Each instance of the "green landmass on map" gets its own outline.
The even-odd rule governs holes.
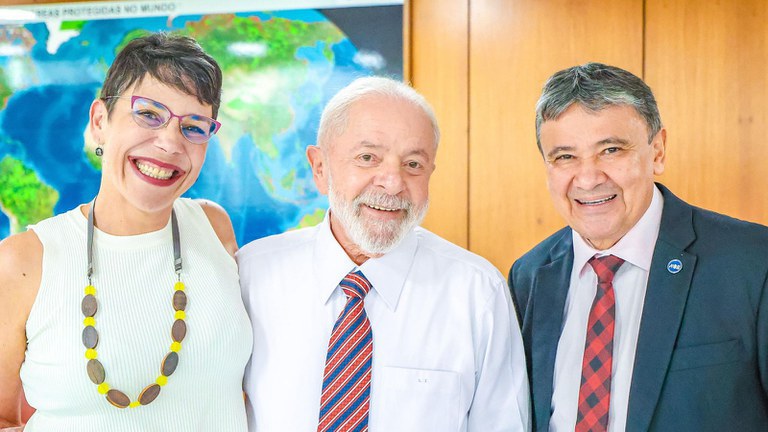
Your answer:
[[[296,169],[294,168],[289,171],[281,180],[281,184],[285,189],[289,188],[294,184],[296,177]]]
[[[323,209],[316,209],[313,213],[305,215],[298,224],[295,229],[314,226],[322,222],[324,218],[326,211]]]
[[[217,59],[221,66],[231,70],[241,68],[248,71],[275,66],[284,67],[286,63],[291,64],[296,62],[295,54],[297,48],[324,43],[327,48],[324,53],[329,60],[333,56],[330,46],[344,38],[343,33],[330,22],[311,22],[296,21],[275,17],[265,20],[255,17],[240,17],[228,14],[208,16],[197,22],[190,22],[185,29],[187,34],[195,38],[207,52]],[[230,49],[234,42],[249,41],[249,43],[263,43],[268,47],[263,56],[243,56]]]
[[[101,171],[102,164],[102,160],[101,157],[97,156],[94,152],[87,148],[86,149],[85,154],[88,161],[90,165],[96,169],[96,170]]]
[[[7,99],[13,94],[13,90],[11,88],[8,83],[6,74],[4,70],[0,67],[0,109],[4,108],[7,102]]]
[[[81,31],[85,25],[86,25],[87,21],[81,20],[77,20],[75,21],[66,21],[62,22],[60,26],[60,30],[68,30]]]
[[[33,169],[27,167],[19,160],[7,155],[0,162],[0,206],[11,221],[11,233],[21,232],[28,225],[52,216],[54,207],[59,198],[59,192],[42,182]]]
[[[291,97],[299,87],[306,83],[308,66],[307,61],[297,58],[297,50],[303,47],[314,47],[322,43],[325,58],[332,58],[331,46],[345,38],[344,34],[331,22],[302,22],[275,17],[265,20],[255,17],[239,17],[235,15],[215,15],[204,17],[201,21],[188,23],[183,33],[195,38],[206,51],[216,58],[224,72],[223,97],[220,115],[226,120],[227,127],[220,133],[230,139],[221,139],[226,142],[235,142],[242,133],[249,133],[258,149],[271,158],[277,158],[280,154],[274,143],[274,136],[288,129],[294,120]],[[231,47],[241,41],[263,46],[263,53],[259,55],[240,55]],[[308,99],[307,104],[318,103]],[[274,93],[272,89],[280,89]]]

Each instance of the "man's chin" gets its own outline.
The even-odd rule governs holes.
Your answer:
[[[401,236],[391,235],[392,234],[384,236],[378,235],[372,238],[368,236],[360,241],[358,245],[365,254],[369,256],[383,255],[394,249],[401,240]]]

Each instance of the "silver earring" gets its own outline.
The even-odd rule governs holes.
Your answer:
[[[101,146],[97,146],[95,149],[95,152],[96,156],[101,157],[103,154],[103,148]]]

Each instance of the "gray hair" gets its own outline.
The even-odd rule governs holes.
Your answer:
[[[609,106],[621,105],[632,106],[646,123],[649,134],[649,144],[662,127],[659,111],[651,89],[640,78],[629,72],[620,68],[599,63],[589,63],[559,71],[550,77],[545,84],[536,106],[536,134],[538,149],[542,152],[540,137],[541,126],[545,121],[556,120],[573,104],[577,103],[589,112],[597,112]]]
[[[335,94],[326,105],[322,113],[318,130],[317,141],[318,145],[326,148],[332,138],[343,133],[347,125],[348,115],[351,105],[368,96],[382,96],[405,101],[422,110],[430,121],[434,135],[434,142],[436,148],[440,138],[440,134],[436,118],[431,107],[425,98],[408,85],[400,81],[383,77],[363,77],[355,80]]]

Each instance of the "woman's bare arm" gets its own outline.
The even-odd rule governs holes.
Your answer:
[[[21,382],[19,374],[26,350],[26,337],[25,328],[27,319],[40,285],[42,262],[42,245],[33,231],[29,231],[6,238],[0,244],[0,390],[0,428],[16,426],[21,425]]]

